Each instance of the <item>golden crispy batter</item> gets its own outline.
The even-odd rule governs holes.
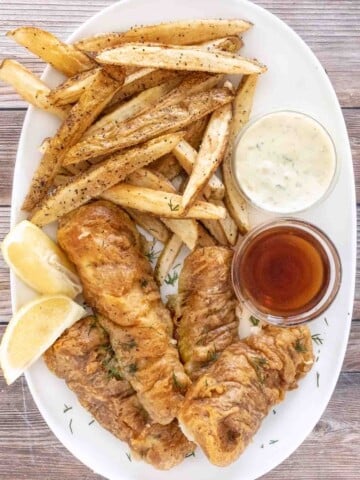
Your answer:
[[[238,339],[238,323],[235,313],[236,301],[231,282],[231,273],[232,251],[224,247],[213,246],[197,249],[186,258],[179,280],[179,286],[178,305],[175,309],[175,315],[177,324],[176,335],[181,358],[185,365],[185,370],[192,380],[196,379],[217,357],[225,348]]]
[[[313,357],[311,335],[307,327],[282,328],[266,326],[261,334],[248,337],[245,341],[239,341],[229,346],[217,361],[188,390],[185,401],[179,415],[179,420],[200,446],[213,464],[224,467],[235,461],[248,445],[272,406],[282,400],[288,390],[296,388],[298,380],[310,370],[313,363]]]
[[[141,250],[141,238],[134,224],[122,210],[109,202],[99,201],[81,207],[62,219],[58,232],[58,241],[76,267],[82,282],[86,301],[104,317],[102,323],[109,333],[110,341],[120,363],[125,377],[136,391],[140,401],[153,420],[162,424],[170,423],[176,416],[189,381],[179,360],[178,352],[172,338],[172,324],[170,314],[161,301],[159,289],[154,279],[150,263]]]
[[[166,426],[152,423],[147,413],[141,405],[134,390],[129,383],[123,378],[109,341],[109,337],[94,317],[87,317],[79,321],[64,333],[45,354],[44,358],[50,370],[58,376],[64,379],[70,388],[78,397],[79,402],[87,409],[100,424],[121,440],[128,442],[135,457],[139,457],[159,469],[169,469],[182,461],[184,457],[194,450],[195,445],[188,441],[181,432],[176,421]]]

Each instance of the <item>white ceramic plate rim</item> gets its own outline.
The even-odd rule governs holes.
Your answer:
[[[79,448],[74,446],[72,440],[63,435],[63,431],[52,419],[44,405],[41,397],[38,393],[30,372],[26,372],[26,378],[30,391],[39,410],[46,422],[57,437],[73,455],[91,468],[96,469],[96,462],[86,454],[86,448]],[[351,324],[349,320],[344,327],[344,334],[340,351],[337,352],[337,363],[331,379],[331,383],[321,401],[322,405],[321,415],[325,409],[330,399],[338,379],[345,354]],[[285,445],[281,453],[277,455],[273,464],[265,468],[259,467],[258,476],[263,475],[286,459],[304,440],[309,434],[320,417],[318,413],[309,427],[303,431],[301,436],[297,438],[295,443],[290,441]],[[12,206],[17,192],[16,188],[17,180],[21,174],[21,159],[25,154],[25,133],[30,126],[30,118],[34,107],[30,107],[26,115],[20,139],[14,175]],[[350,238],[352,255],[352,277],[347,289],[348,295],[348,311],[350,312],[353,304],[355,288],[355,277],[356,267],[355,263],[356,253],[356,230],[354,227]],[[85,22],[67,39],[71,42],[80,36],[80,31],[103,15],[118,10],[120,4],[134,3],[135,0],[123,0],[107,7]],[[338,101],[329,79],[311,50],[307,47],[314,62],[320,66],[319,73],[327,83],[329,88],[339,109],[339,113],[342,118],[343,128],[347,131]],[[354,178],[352,175],[352,196],[351,215],[353,219],[353,225],[356,224],[356,218]],[[17,293],[15,282],[15,277],[11,275],[12,308],[15,309]],[[248,6],[259,11],[263,11],[262,7],[253,4],[247,0],[238,0],[239,5]],[[12,207],[11,218],[11,226],[15,225],[19,220],[18,212]],[[286,24],[288,35],[296,38],[301,41],[300,37]],[[284,23],[278,18],[268,12],[272,17],[274,24],[279,24],[284,28]],[[346,147],[348,157],[351,158],[351,152],[348,140]],[[47,75],[51,68],[47,67],[44,72],[43,77]]]

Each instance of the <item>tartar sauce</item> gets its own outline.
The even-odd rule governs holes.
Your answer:
[[[324,128],[316,121],[307,115],[295,112],[284,111],[269,114],[261,118],[248,127],[241,136],[235,149],[233,161],[233,174],[245,196],[257,206],[268,211],[280,213],[294,213],[305,209],[316,203],[327,191],[335,174],[336,166],[336,154],[333,142]]]

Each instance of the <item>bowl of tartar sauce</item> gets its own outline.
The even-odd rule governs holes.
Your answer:
[[[265,115],[251,122],[242,131],[236,141],[233,152],[232,165],[232,171],[235,182],[238,188],[248,201],[256,207],[269,212],[280,214],[292,214],[306,210],[323,200],[331,190],[336,180],[338,167],[335,146],[328,132],[317,120],[306,114],[293,111],[276,111]]]

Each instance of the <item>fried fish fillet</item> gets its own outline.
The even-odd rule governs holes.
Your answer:
[[[109,341],[109,337],[94,317],[87,317],[79,321],[64,333],[44,355],[45,360],[50,370],[58,376],[64,379],[69,387],[77,396],[83,407],[88,410],[101,425],[121,440],[126,441],[130,446],[135,457],[139,457],[159,469],[168,469],[178,464],[195,449],[195,445],[188,441],[181,432],[176,421],[164,426],[151,422],[147,413],[140,403],[135,392],[129,383],[123,378]]]
[[[231,250],[224,247],[212,246],[194,250],[186,259],[179,280],[179,293],[175,302],[174,313],[176,325],[176,337],[181,358],[185,365],[185,370],[192,380],[197,379],[224,349],[238,339],[238,322],[235,313],[237,303],[231,282],[231,265],[233,254]]]
[[[103,317],[102,324],[109,332],[111,344],[122,367],[123,374],[137,393],[140,401],[153,420],[161,424],[168,424],[175,418],[183,399],[183,394],[190,382],[179,359],[176,343],[172,337],[173,331],[172,321],[169,312],[161,301],[159,289],[154,279],[151,265],[141,250],[141,237],[132,221],[124,211],[109,202],[99,201],[83,206],[72,212],[61,220],[58,232],[58,241],[76,267],[83,285],[84,298]]]
[[[280,328],[267,325],[260,334],[251,336],[244,340],[231,344],[220,357],[189,389],[179,415],[179,421],[204,451],[211,463],[220,466],[225,466],[235,461],[244,450],[260,427],[262,421],[272,407],[284,398],[286,391],[296,388],[298,380],[310,370],[313,363],[312,338],[308,327]]]

